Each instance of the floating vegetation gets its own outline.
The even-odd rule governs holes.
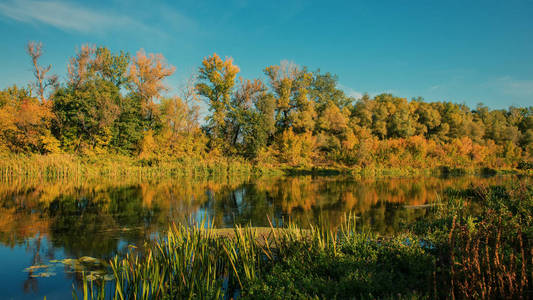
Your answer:
[[[114,277],[112,274],[108,274],[104,271],[102,270],[98,270],[100,271],[90,271],[85,277],[86,280],[91,281],[97,281],[99,280],[110,281],[114,279]]]
[[[93,257],[86,256],[83,256],[78,259],[79,262],[87,264],[91,264],[96,265],[103,264],[105,263],[101,260]]]
[[[26,268],[22,271],[30,273],[30,277],[35,278],[45,278],[57,275],[53,270],[60,265],[66,267],[65,273],[80,273],[87,274],[86,279],[91,281],[94,280],[103,280],[107,281],[112,280],[111,270],[109,268],[109,264],[104,260],[88,256],[84,256],[77,259],[73,258],[68,258],[56,260],[50,260],[48,264],[34,265]]]
[[[41,269],[48,268],[51,266],[49,265],[34,265],[29,267],[28,267],[24,269],[24,272],[31,272]]]
[[[46,278],[51,277],[56,275],[56,273],[54,272],[44,272],[40,273],[34,273],[30,274],[30,277],[35,278]]]
[[[23,272],[27,272],[31,278],[46,278],[51,277],[56,275],[56,273],[51,271],[55,269],[56,268],[52,265],[46,265],[42,264],[44,265],[33,265],[24,269]]]

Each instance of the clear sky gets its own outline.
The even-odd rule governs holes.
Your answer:
[[[430,101],[450,101],[467,104],[473,107],[480,101],[493,108],[533,105],[533,1],[472,1],[468,0],[418,1],[304,1],[276,0],[260,1],[232,0],[146,1],[138,3],[128,0],[86,1],[46,0],[0,0],[0,89],[13,84],[25,85],[31,78],[30,62],[23,48],[29,40],[42,41],[46,50],[41,63],[54,65],[52,70],[64,78],[68,60],[80,45],[87,43],[106,46],[114,51],[123,49],[133,53],[143,47],[147,52],[162,53],[178,71],[168,82],[171,87],[176,87],[200,65],[202,58],[215,52],[222,56],[232,56],[241,69],[240,75],[247,78],[263,78],[264,67],[288,60],[312,70],[319,69],[339,75],[341,87],[354,96],[367,92],[372,95],[386,91],[407,98],[421,96]]]

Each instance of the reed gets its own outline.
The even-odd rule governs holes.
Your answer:
[[[343,166],[305,168],[285,165],[263,165],[238,157],[233,158],[223,157],[205,157],[201,158],[175,157],[141,159],[136,157],[112,154],[85,156],[64,153],[60,154],[39,155],[35,154],[0,154],[0,180],[27,179],[52,180],[64,179],[111,178],[117,178],[134,177],[146,179],[160,179],[184,176],[198,178],[205,178],[215,176],[223,176],[294,175],[348,175],[356,177],[367,177],[408,176],[438,174],[445,176],[480,173],[495,174],[496,170],[486,171],[473,169],[466,171],[461,169],[461,172],[444,172],[421,168],[389,168],[369,167],[365,168],[355,167],[350,168]],[[518,170],[523,174],[530,174],[532,170]],[[446,171],[450,168],[441,168]]]
[[[462,214],[454,213],[448,241],[449,254],[445,253],[444,258],[449,257],[450,279],[450,297],[455,298],[484,299],[511,299],[528,298],[532,290],[533,272],[531,238],[533,221],[532,217],[533,205],[533,188],[523,185],[518,185],[510,189],[499,187],[478,187],[462,193],[465,197],[470,195],[470,205],[481,204],[483,208],[478,217]]]
[[[265,170],[258,168],[251,163],[243,160],[219,158],[211,159],[195,159],[181,158],[149,161],[120,155],[108,155],[84,157],[68,154],[38,155],[16,155],[12,154],[0,156],[0,179],[5,181],[24,178],[29,179],[51,180],[66,179],[115,178],[134,177],[146,179],[158,179],[183,176],[202,178],[213,176],[236,176],[261,175]]]
[[[378,249],[376,243],[387,243],[387,249],[391,250],[399,245],[399,240],[389,241],[378,240],[372,235],[355,233],[355,218],[348,215],[342,226],[336,229],[329,229],[326,225],[303,230],[293,225],[283,229],[270,228],[260,233],[255,228],[235,226],[231,235],[220,235],[217,230],[206,224],[198,226],[172,225],[165,236],[157,239],[144,255],[130,253],[121,259],[115,257],[109,262],[114,279],[111,283],[107,283],[109,291],[106,295],[103,280],[94,284],[84,277],[80,293],[85,299],[157,299],[161,298],[214,299],[242,297],[254,298],[261,294],[264,282],[270,282],[280,266],[292,269],[304,268],[318,257],[325,256],[331,258],[330,264],[336,264],[335,259],[355,258],[358,253],[352,249]],[[417,243],[410,246],[401,245],[402,248],[418,248],[418,255],[425,255]],[[326,293],[307,291],[305,295],[325,296],[333,291]],[[377,257],[390,254],[376,252]],[[378,272],[378,268],[372,268],[372,272]],[[391,290],[390,295],[398,291]]]
[[[303,229],[289,223],[285,228],[269,228],[262,230],[248,226],[235,226],[231,233],[213,228],[212,224],[181,225],[173,224],[165,234],[148,245],[145,252],[132,252],[121,258],[115,256],[110,262],[110,271],[114,280],[108,282],[83,276],[82,285],[72,291],[75,298],[79,295],[85,299],[197,299],[214,299],[359,298],[363,299],[388,298],[528,299],[531,295],[532,287],[533,254],[531,240],[533,229],[533,187],[519,186],[511,189],[500,187],[482,187],[447,193],[443,202],[448,201],[450,205],[441,205],[434,209],[435,219],[424,227],[414,227],[394,236],[380,236],[359,228],[354,215],[349,215],[336,227],[323,223]],[[482,212],[472,213],[474,205],[482,205]]]

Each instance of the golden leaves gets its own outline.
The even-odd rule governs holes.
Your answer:
[[[129,73],[130,78],[134,85],[138,94],[142,97],[145,102],[151,102],[155,98],[159,97],[161,92],[168,89],[166,85],[162,82],[165,78],[172,75],[175,71],[175,67],[168,65],[164,57],[160,54],[153,54],[151,53],[147,55],[143,49],[142,49],[137,52],[136,56],[132,58],[132,62],[130,66]]]
[[[230,103],[232,90],[235,84],[235,79],[237,74],[240,70],[238,66],[234,65],[232,58],[227,58],[223,61],[215,52],[212,56],[204,58],[202,65],[199,69],[199,78],[201,82],[195,85],[199,95],[208,99],[210,105],[210,109],[214,112],[210,120],[214,135],[212,136],[216,139],[215,144],[219,142],[225,135],[225,119],[227,114],[231,109]]]
[[[91,65],[95,60],[94,56],[96,49],[94,45],[85,44],[81,46],[81,48],[78,52],[74,57],[70,58],[67,72],[70,85],[76,87],[83,83],[88,77],[91,70]]]

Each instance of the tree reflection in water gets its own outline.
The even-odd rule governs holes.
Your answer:
[[[410,208],[434,202],[442,191],[448,187],[459,188],[482,184],[499,184],[512,181],[513,177],[495,177],[491,178],[463,177],[445,179],[432,177],[410,178],[357,179],[349,178],[300,176],[296,177],[242,178],[183,179],[158,182],[142,182],[131,180],[120,182],[0,182],[0,242],[4,247],[12,248],[18,245],[26,245],[30,265],[42,264],[41,251],[45,240],[48,259],[54,258],[56,250],[61,250],[65,257],[77,257],[88,256],[106,259],[117,253],[125,253],[131,244],[141,246],[156,234],[165,231],[171,222],[187,222],[207,219],[217,227],[230,227],[234,224],[251,224],[255,226],[269,226],[268,217],[278,226],[290,221],[305,227],[321,220],[330,226],[336,226],[346,212],[351,212],[359,216],[359,226],[384,234],[390,234],[398,230],[402,225],[420,218],[430,217],[431,210],[426,207],[415,209]],[[30,272],[22,287],[27,291],[38,290],[37,281]]]
[[[72,256],[89,255],[99,257],[109,256],[119,248],[119,240],[133,244],[141,244],[153,234],[165,229],[171,221],[182,222],[190,219],[197,220],[207,216],[217,227],[231,227],[234,223],[241,224],[251,223],[256,226],[268,226],[267,215],[279,222],[290,220],[304,226],[308,223],[316,223],[319,217],[328,219],[329,224],[335,225],[346,212],[352,212],[361,217],[362,224],[382,233],[390,233],[397,229],[398,222],[424,216],[423,210],[405,209],[404,205],[415,206],[434,202],[440,192],[448,187],[463,188],[473,184],[493,184],[512,179],[508,177],[481,178],[469,177],[442,179],[432,177],[416,178],[353,179],[345,178],[300,176],[255,179],[245,178],[234,179],[184,180],[153,182],[98,183],[100,184],[57,182],[35,183],[12,182],[0,184],[0,243],[12,247],[40,234],[46,236],[54,247],[64,248],[67,254]]]

